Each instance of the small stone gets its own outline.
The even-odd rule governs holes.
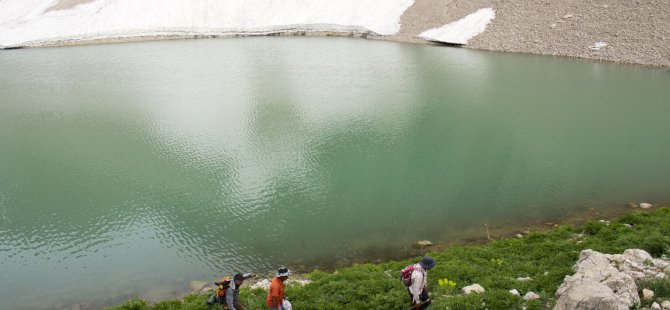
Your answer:
[[[595,51],[599,50],[607,46],[608,44],[605,42],[600,42],[602,41],[594,43],[592,46],[589,47],[590,50]]]
[[[646,210],[651,208],[654,207],[650,204],[648,203],[640,203],[639,207],[642,209]]]
[[[510,290],[509,289],[509,293],[516,296],[520,296],[520,294],[518,290],[514,289]]]
[[[670,309],[670,301],[667,301],[667,300],[663,302],[662,301],[661,306],[662,308],[668,310],[666,309]]]
[[[477,284],[473,284],[469,286],[467,286],[462,288],[463,293],[467,295],[474,293],[484,293],[485,291],[485,290],[481,285]]]
[[[552,29],[553,29],[558,25],[555,23],[553,23],[548,26]]]
[[[661,305],[660,305],[656,302],[655,302],[651,305],[651,309],[656,310],[662,310]]]
[[[630,208],[637,208],[638,206],[637,204],[633,203],[628,203],[627,207],[628,206]]]
[[[515,280],[523,282],[530,281],[533,279],[529,277],[519,277]]]
[[[623,226],[629,228],[630,228],[632,227],[633,226],[627,223],[624,223]]]
[[[431,241],[425,240],[419,240],[421,241],[417,241],[416,244],[417,246],[422,248],[425,247],[429,247],[434,245]]]
[[[524,235],[527,235],[531,233],[531,231],[530,230],[526,230],[522,232]]]
[[[531,291],[530,291],[524,295],[523,299],[528,301],[529,300],[536,300],[541,298],[541,296]]]
[[[649,300],[653,299],[654,297],[654,292],[652,290],[644,288],[642,292],[643,292],[643,298]]]
[[[523,236],[522,234],[516,234],[515,237],[520,239],[524,237]]]
[[[564,19],[568,19],[573,17],[573,14],[565,14],[567,15],[563,15],[562,18]]]

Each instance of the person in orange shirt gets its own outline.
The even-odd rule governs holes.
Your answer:
[[[283,310],[283,304],[285,296],[284,293],[284,283],[289,277],[291,273],[289,269],[285,267],[281,267],[272,281],[269,288],[267,299],[267,303],[268,307],[272,310]]]

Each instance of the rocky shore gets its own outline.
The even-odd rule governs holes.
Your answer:
[[[401,18],[400,40],[407,40],[430,28],[455,21],[481,8],[490,7],[495,10],[496,16],[484,32],[474,38],[468,43],[467,48],[497,51],[575,57],[595,60],[656,66],[670,66],[670,0],[637,0],[633,1],[621,0],[608,1],[602,0],[543,0],[539,1],[503,0],[416,0]]]
[[[456,22],[481,9],[492,9],[496,14],[483,32],[468,41],[464,47],[472,49],[508,52],[573,57],[602,61],[663,67],[670,67],[670,0],[613,0],[541,0],[533,1],[511,0],[414,0],[400,17],[400,28],[397,33],[381,35],[360,25],[314,24],[300,24],[242,30],[213,28],[209,31],[163,27],[156,31],[143,30],[133,33],[97,32],[93,35],[67,36],[30,40],[10,47],[54,46],[173,39],[241,36],[256,35],[312,35],[345,36],[412,43],[435,44],[418,36],[425,31]],[[71,10],[80,5],[93,4],[91,0],[60,0],[45,8],[45,14],[60,14],[65,10]],[[24,22],[9,21],[9,28]],[[0,31],[4,21],[0,20]]]

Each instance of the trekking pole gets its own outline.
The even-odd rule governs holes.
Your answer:
[[[425,305],[429,305],[433,302],[429,299],[425,301],[415,305],[409,308],[409,310],[412,310],[419,309],[423,306]]]

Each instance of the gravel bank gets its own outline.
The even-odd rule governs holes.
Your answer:
[[[402,25],[398,40],[406,41],[424,31],[459,19],[481,8],[492,7],[496,10],[496,16],[485,32],[469,41],[467,48],[497,51],[514,52],[574,57],[606,61],[657,66],[670,66],[670,0],[472,0],[416,0],[415,4],[407,10],[401,19]],[[592,48],[596,42],[603,42],[608,45],[597,50]]]
[[[306,31],[268,33],[272,35],[319,35],[352,36],[372,39],[425,44],[430,43],[417,37],[423,31],[456,21],[482,8],[491,7],[496,11],[496,16],[483,33],[470,40],[466,48],[496,51],[575,57],[602,61],[670,67],[670,0],[443,0],[415,0],[414,4],[407,9],[401,17],[401,27],[398,34],[389,36],[370,35],[361,33]],[[84,40],[64,39],[46,43],[39,41],[23,46],[41,46],[70,45],[168,39],[230,36],[225,35],[156,35],[148,34],[143,36],[119,38],[88,38]],[[92,0],[59,0],[48,10],[65,10]],[[604,47],[595,48],[600,41]]]

